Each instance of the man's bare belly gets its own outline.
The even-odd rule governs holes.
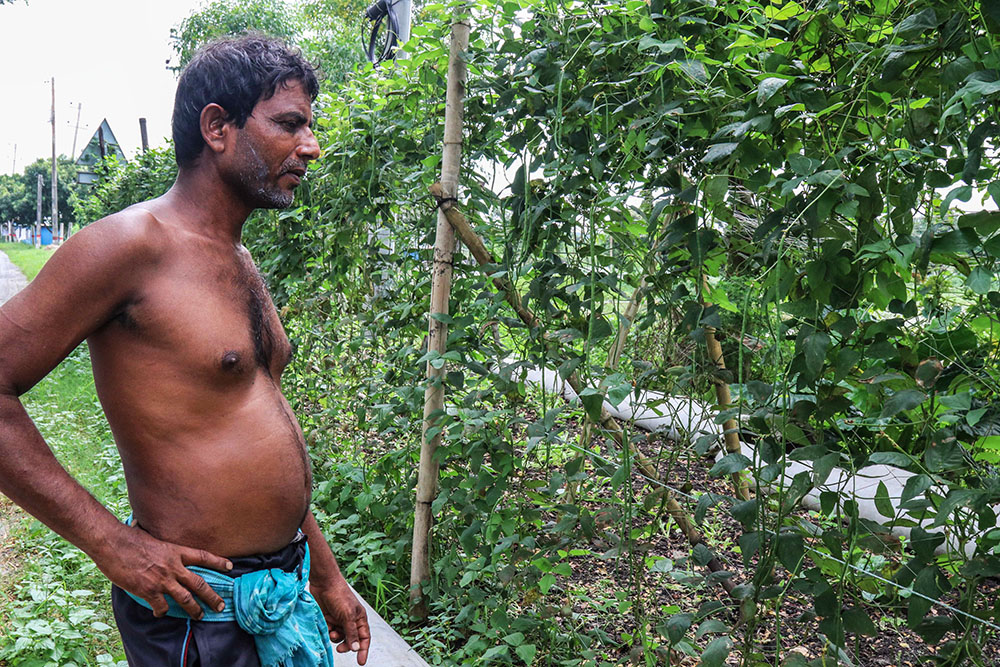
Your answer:
[[[307,514],[311,493],[310,465],[301,430],[279,388],[265,373],[258,373],[251,384],[206,391],[200,384],[171,381],[167,373],[141,391],[111,386],[101,367],[102,353],[92,345],[97,387],[122,459],[133,517],[139,526],[160,539],[230,557],[274,552],[290,543]]]

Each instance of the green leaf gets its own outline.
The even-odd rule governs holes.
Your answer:
[[[602,414],[603,402],[603,396],[599,391],[589,386],[583,390],[580,395],[580,399],[589,418],[596,423],[600,423]]]
[[[630,383],[623,383],[612,387],[608,390],[607,397],[608,401],[614,406],[616,407],[621,404],[622,401],[632,393],[634,388]]]
[[[765,15],[768,19],[776,21],[783,21],[797,16],[804,12],[803,6],[793,0],[779,7],[768,3],[765,7]]]
[[[807,337],[803,343],[803,350],[807,369],[812,376],[819,375],[826,357],[826,352],[830,345],[830,336],[824,332],[816,332]]]
[[[876,494],[874,499],[874,503],[878,512],[883,516],[889,518],[896,518],[896,512],[890,499],[886,485],[881,481],[879,481]]]
[[[524,641],[524,637],[523,633],[515,632],[504,637],[503,640],[512,646],[516,646],[521,645]]]
[[[931,533],[918,526],[913,528],[911,532],[909,545],[912,549],[917,559],[923,562],[929,562],[933,559],[936,548],[944,542],[945,538],[943,534],[939,533]]]
[[[992,273],[981,266],[976,266],[970,273],[967,279],[966,283],[971,290],[977,294],[983,295],[989,292],[992,282]]]
[[[711,551],[705,544],[699,543],[692,548],[692,556],[696,563],[701,566],[706,566],[712,559],[714,557]]]
[[[801,535],[793,533],[783,533],[778,536],[777,545],[777,553],[780,563],[790,572],[795,572],[799,567],[804,556],[805,551],[803,539]]]
[[[538,587],[540,591],[543,595],[547,594],[550,589],[556,582],[556,578],[553,574],[549,573],[544,575],[539,581]]]
[[[731,640],[727,637],[721,637],[715,639],[708,644],[701,656],[701,660],[699,664],[703,667],[721,667],[730,654],[732,646]]]
[[[963,450],[961,446],[953,436],[931,443],[924,452],[924,460],[930,472],[941,472],[964,467],[965,461]]]
[[[967,202],[971,199],[972,193],[972,187],[967,185],[954,188],[948,193],[942,202],[940,208],[940,212],[941,216],[945,216],[952,202],[957,199],[963,202]]]
[[[751,396],[759,403],[764,403],[769,399],[773,392],[773,385],[755,380],[747,382],[746,387]]]
[[[906,454],[899,452],[877,452],[870,455],[867,462],[872,465],[880,464],[887,465],[896,466],[904,468],[912,463],[912,457]]]
[[[844,627],[846,631],[859,635],[869,636],[873,637],[877,635],[877,630],[874,624],[868,615],[863,609],[857,607],[844,609],[841,615],[844,623]]]
[[[526,665],[531,665],[533,662],[537,651],[536,644],[522,644],[515,649],[515,653],[523,660]]]
[[[910,597],[907,610],[907,620],[910,627],[916,627],[933,605],[933,601],[938,599],[942,591],[938,585],[938,568],[932,564],[922,570],[917,576],[913,586],[914,591],[922,594],[922,596],[914,595]]]
[[[752,500],[742,501],[733,505],[731,511],[732,516],[744,526],[744,528],[749,528],[758,518],[758,499],[750,499]]]
[[[774,77],[768,77],[761,81],[758,87],[757,92],[756,101],[759,106],[765,103],[779,90],[784,86],[789,83],[789,79]]]
[[[682,640],[686,633],[691,626],[693,619],[693,615],[689,613],[679,613],[672,616],[667,620],[666,624],[667,634],[671,644],[672,645],[676,644]]]
[[[898,413],[913,409],[925,401],[927,397],[925,393],[915,389],[908,389],[897,392],[887,400],[881,413],[881,418],[886,418],[894,416]]]
[[[714,204],[722,204],[729,187],[729,177],[726,175],[717,175],[706,179],[703,190],[708,201]]]
[[[490,648],[483,654],[482,659],[483,661],[487,661],[502,655],[506,656],[509,654],[507,645],[499,645]]]
[[[731,474],[739,472],[748,468],[752,462],[749,458],[739,453],[730,453],[720,459],[711,469],[709,473],[710,477],[718,477],[727,474]]]
[[[918,34],[929,29],[935,29],[939,24],[936,14],[933,8],[928,7],[922,11],[905,18],[896,25],[895,30],[898,37],[906,37]]]
[[[714,144],[709,147],[701,161],[703,163],[710,163],[718,161],[732,154],[740,144],[730,142],[728,143],[722,143]]]
[[[900,501],[901,505],[905,505],[909,501],[924,493],[933,486],[933,481],[931,477],[925,474],[919,474],[907,480],[901,495]]]
[[[591,322],[588,339],[591,341],[595,341],[603,339],[613,334],[614,330],[611,326],[607,319],[601,316],[596,316]]]

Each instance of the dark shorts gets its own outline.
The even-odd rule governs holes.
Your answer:
[[[131,667],[260,667],[254,639],[234,621],[212,622],[170,617],[154,618],[152,611],[142,606],[117,586],[112,586],[112,602],[116,623],[121,634],[128,662]],[[232,571],[226,574],[234,578],[253,571],[275,568],[290,572],[302,566],[306,542],[302,533],[284,549],[271,554],[230,559],[234,567]]]

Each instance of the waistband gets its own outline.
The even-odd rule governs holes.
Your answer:
[[[223,600],[226,606],[222,613],[210,608],[201,600],[196,598],[203,611],[203,621],[236,621],[234,598],[235,580],[245,575],[263,571],[276,570],[293,576],[304,583],[308,581],[310,564],[308,543],[306,536],[300,529],[293,540],[283,548],[271,553],[228,558],[234,568],[226,573],[197,566],[187,566],[188,570],[201,576]],[[189,614],[169,595],[164,595],[169,607],[166,615],[179,618],[190,618]],[[129,592],[125,591],[134,600],[147,609],[153,609],[147,601]],[[135,526],[134,516],[130,515],[125,521],[126,525]]]

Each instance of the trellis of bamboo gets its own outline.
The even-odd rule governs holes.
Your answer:
[[[435,453],[441,441],[440,430],[430,434],[444,412],[444,366],[429,360],[427,367],[428,382],[425,394],[424,416],[416,495],[409,598],[411,616],[425,620],[429,614],[422,584],[430,578],[431,531],[433,520],[431,509],[438,488],[439,466]],[[464,53],[468,48],[470,29],[467,7],[459,5],[451,28],[440,188],[444,197],[453,199],[457,193],[462,141],[463,100],[467,75]],[[436,236],[433,261],[430,312],[427,345],[428,352],[437,351],[441,356],[445,352],[448,330],[444,315],[448,314],[453,266],[452,257],[455,245],[454,231],[440,209],[437,216]]]
[[[465,217],[454,205],[454,201],[444,195],[445,191],[441,184],[433,184],[430,189],[431,194],[437,198],[441,210],[462,241],[469,249],[481,267],[495,264],[494,259],[479,236],[472,228]],[[658,481],[659,475],[655,466],[625,435],[621,427],[610,413],[602,406],[599,425],[606,430],[620,448],[628,448],[643,474],[650,479]],[[662,487],[658,492],[667,510],[692,546],[703,545],[708,546],[704,537],[687,513],[668,489]],[[502,276],[492,277],[493,284],[504,294],[505,298],[526,325],[532,328],[540,326],[538,319],[523,303],[512,283]],[[573,390],[580,396],[584,387],[577,374],[573,371],[566,380]],[[725,571],[723,564],[713,555],[706,567],[713,572]],[[729,577],[720,579],[723,588],[731,594],[735,586]]]

